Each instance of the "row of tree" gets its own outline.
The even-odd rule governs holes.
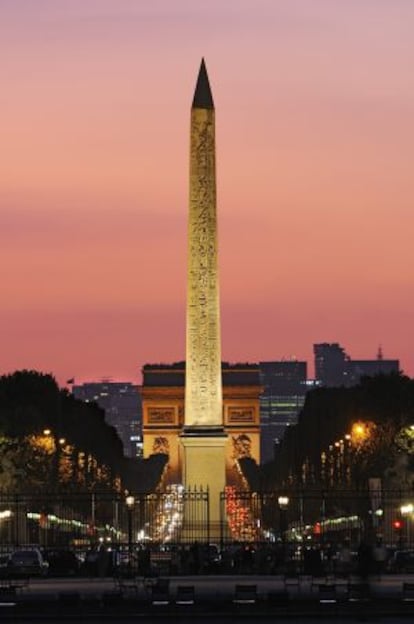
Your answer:
[[[115,429],[106,423],[104,411],[95,403],[85,403],[76,399],[65,389],[60,389],[54,378],[48,374],[24,370],[0,377],[0,492],[60,490],[68,492],[99,490],[120,492],[127,488],[136,491],[150,491],[155,487],[163,468],[163,462],[143,461],[134,460],[124,457],[122,443]]]
[[[368,478],[382,478],[385,487],[391,488],[409,486],[414,483],[414,380],[400,374],[391,374],[362,379],[359,385],[349,388],[320,388],[309,393],[296,426],[288,428],[282,442],[279,446],[275,460],[265,466],[261,473],[261,487],[268,489],[281,486],[350,488],[355,489],[367,487]]]

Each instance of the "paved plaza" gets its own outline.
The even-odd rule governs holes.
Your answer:
[[[169,577],[164,579],[165,594],[158,594],[154,587],[155,581],[148,582],[141,577],[120,580],[115,578],[33,579],[27,585],[12,587],[3,586],[0,599],[0,616],[3,621],[32,621],[39,616],[44,621],[65,621],[102,620],[125,622],[135,620],[147,621],[169,619],[194,621],[199,619],[217,622],[242,619],[246,622],[272,619],[310,622],[322,618],[329,621],[369,620],[373,621],[384,620],[393,623],[414,617],[414,575],[387,575],[369,578],[364,584],[357,577],[348,579],[329,577],[318,578],[303,576],[288,578],[281,576],[210,576]]]

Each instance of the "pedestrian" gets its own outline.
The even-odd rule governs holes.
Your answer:
[[[366,580],[371,572],[372,570],[372,551],[371,546],[362,540],[358,548],[358,573],[362,580]]]
[[[346,579],[348,577],[351,571],[352,561],[352,555],[350,547],[349,539],[346,539],[343,544],[339,552],[339,573],[343,575]]]
[[[375,571],[375,573],[379,576],[384,572],[387,554],[386,549],[383,543],[381,538],[378,539],[373,549],[373,560]]]
[[[108,552],[103,544],[101,544],[98,551],[97,561],[97,565],[98,577],[102,578],[106,577],[108,572],[109,562]]]

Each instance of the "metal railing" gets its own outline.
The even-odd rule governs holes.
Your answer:
[[[33,494],[0,495],[0,543],[3,548],[25,544],[35,544],[46,547],[96,544],[107,542],[116,545],[126,544],[160,546],[171,544],[183,544],[220,542],[220,546],[236,543],[257,544],[268,543],[315,544],[338,543],[347,540],[354,546],[365,540],[374,541],[381,538],[387,545],[402,549],[414,548],[414,491],[356,491],[250,492],[227,488],[221,495],[220,538],[216,531],[212,540],[209,523],[209,495],[207,491],[190,492],[179,486],[160,493],[149,494],[133,493],[128,506],[124,496],[100,492],[77,494]]]

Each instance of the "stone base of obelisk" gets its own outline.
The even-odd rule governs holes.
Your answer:
[[[216,542],[220,540],[221,534],[221,494],[225,488],[226,482],[225,459],[225,448],[228,437],[221,428],[217,429],[192,428],[185,430],[181,436],[182,452],[183,483],[186,491],[190,494],[184,513],[183,538],[187,541]],[[199,513],[194,512],[194,503],[191,499],[191,492],[208,493],[208,507],[202,508],[203,502],[200,495]]]

